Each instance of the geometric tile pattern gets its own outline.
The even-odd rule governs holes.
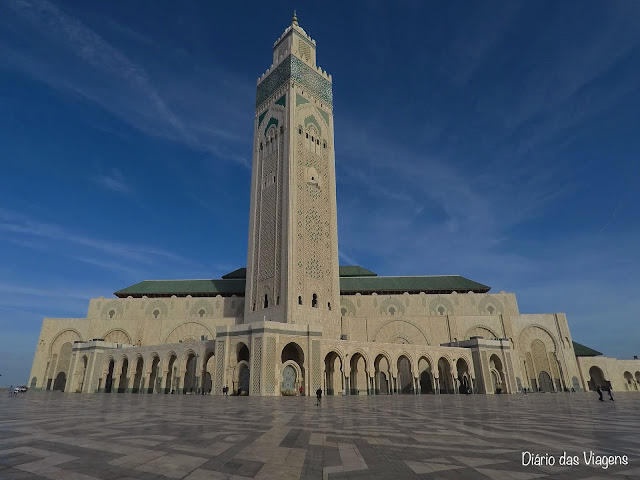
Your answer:
[[[640,413],[636,394],[616,393],[616,402],[598,402],[594,393],[510,395],[423,395],[326,397],[319,409],[313,397],[229,397],[185,395],[66,395],[56,392],[33,392],[13,398],[0,396],[0,479],[53,479],[57,480],[130,479],[324,479],[493,479],[498,480],[640,478]],[[522,466],[522,451],[559,457],[564,452],[581,456],[579,466]],[[629,465],[604,468],[584,465],[583,450],[601,455],[628,455]]]

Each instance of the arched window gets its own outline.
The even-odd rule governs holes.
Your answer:
[[[278,295],[276,298],[276,305],[279,305],[280,298]]]
[[[332,303],[328,302],[328,310],[331,310],[331,304]]]
[[[390,306],[388,311],[391,316],[394,316],[395,314],[395,308],[392,306]]]
[[[109,313],[109,318],[113,318],[115,315],[115,310],[110,310]]]
[[[341,310],[341,312],[342,316],[346,316],[347,312],[347,310],[344,306]]]
[[[302,130],[303,129],[299,128],[299,134],[302,134]]]
[[[159,314],[160,314],[159,309],[158,311],[157,309],[153,311],[153,314],[155,318],[158,318]]]
[[[312,299],[312,305],[310,305],[314,308],[317,308],[318,304],[317,294],[314,293]]]
[[[198,311],[200,317],[204,317],[205,313],[205,310],[204,309],[200,309],[199,312]]]
[[[268,308],[268,296],[266,293],[264,296],[264,308]]]
[[[298,298],[298,304],[301,305],[303,304],[302,299],[302,298],[300,295]]]

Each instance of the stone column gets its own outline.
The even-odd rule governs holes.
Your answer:
[[[112,379],[112,384],[111,393],[118,393],[120,383],[120,379],[121,375],[119,374],[113,374]]]
[[[166,382],[167,376],[169,372],[167,371],[163,371],[160,380],[160,390],[156,393],[165,393],[166,387]]]

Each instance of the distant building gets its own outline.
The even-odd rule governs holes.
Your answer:
[[[329,395],[448,393],[517,393],[524,388],[547,391],[578,390],[611,384],[615,390],[637,390],[640,379],[640,362],[600,358],[594,350],[573,343],[564,313],[520,315],[514,293],[489,294],[490,287],[459,276],[380,276],[359,266],[338,266],[338,256],[332,77],[316,65],[316,42],[299,26],[296,17],[273,46],[273,64],[257,81],[249,237],[247,265],[216,280],[147,280],[114,293],[116,297],[91,299],[86,319],[44,319],[31,373],[30,388],[71,392],[196,393],[203,391],[221,395],[223,385],[250,395],[275,396],[322,389]]]

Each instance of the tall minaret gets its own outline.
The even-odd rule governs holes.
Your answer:
[[[255,118],[245,309],[244,323],[264,320],[291,323],[324,325],[329,332],[339,321],[339,285],[335,167],[331,76],[316,66],[316,42],[299,26],[295,12],[292,23],[275,43],[273,49],[273,65],[258,79]]]

